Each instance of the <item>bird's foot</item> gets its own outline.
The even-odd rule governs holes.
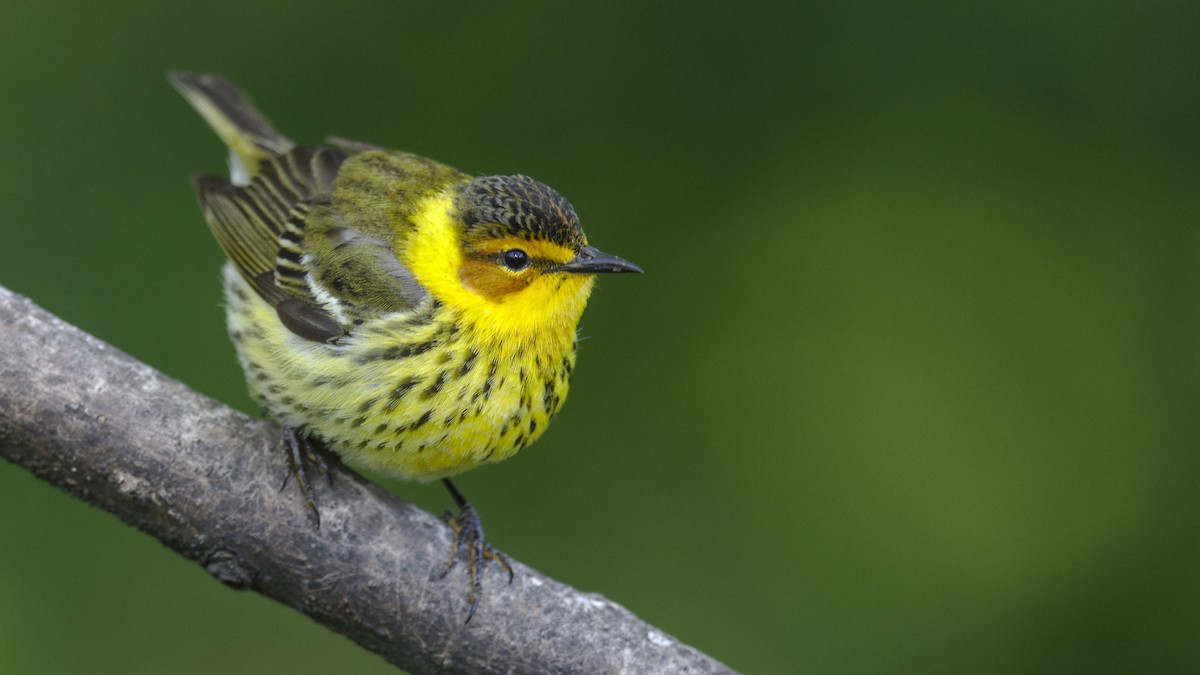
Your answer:
[[[471,586],[468,595],[468,611],[465,623],[469,623],[475,612],[482,594],[482,573],[487,561],[496,562],[508,575],[508,581],[511,585],[514,578],[514,572],[508,557],[488,544],[484,536],[482,525],[479,515],[449,480],[443,480],[459,508],[457,516],[448,510],[443,515],[443,519],[455,533],[455,541],[452,547],[450,557],[438,578],[444,578],[458,562],[464,549],[467,553],[467,560]]]
[[[305,507],[315,527],[320,528],[320,514],[316,503],[315,492],[309,477],[309,470],[314,467],[319,474],[326,476],[332,487],[333,476],[328,464],[318,448],[317,441],[309,438],[296,429],[285,425],[283,431],[288,447],[289,469],[284,478],[280,491],[285,488],[289,479],[294,476],[305,500]]]

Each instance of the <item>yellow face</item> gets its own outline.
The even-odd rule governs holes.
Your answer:
[[[558,244],[542,241],[530,241],[515,237],[501,237],[463,246],[464,256],[459,269],[460,279],[465,287],[495,302],[503,302],[509,295],[523,291],[536,283],[554,275],[552,268],[570,261],[574,257],[574,252]]]
[[[576,252],[553,242],[506,236],[470,242],[461,242],[449,198],[430,198],[414,219],[417,230],[407,249],[406,264],[419,282],[444,304],[462,312],[465,319],[479,330],[503,338],[539,338],[549,331],[560,337],[566,332],[573,333],[594,283],[594,275],[558,271],[554,268],[571,260]]]

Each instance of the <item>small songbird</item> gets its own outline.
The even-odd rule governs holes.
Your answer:
[[[326,144],[299,146],[273,129],[236,86],[216,76],[174,72],[169,78],[229,148],[230,178],[198,174],[193,180],[206,221],[229,260],[223,269],[228,329],[253,395],[284,428],[290,468],[319,527],[308,462],[325,471],[317,447],[326,446],[351,465],[403,479],[443,480],[460,512],[447,520],[458,534],[446,571],[466,547],[471,581],[468,622],[481,596],[481,566],[491,559],[513,574],[505,558],[486,543],[477,513],[448,478],[469,469],[508,458],[540,436],[565,399],[576,356],[576,330],[597,273],[642,272],[635,264],[590,247],[572,205],[549,186],[523,175],[472,177],[430,159],[359,142],[330,138]]]

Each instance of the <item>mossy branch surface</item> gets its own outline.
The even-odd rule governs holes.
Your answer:
[[[440,520],[337,466],[332,485],[320,481],[321,525],[314,528],[294,491],[278,489],[285,467],[281,435],[274,424],[246,416],[200,394],[46,312],[25,297],[0,289],[0,455],[69,493],[120,518],[197,563],[230,587],[255,591],[302,612],[410,672],[510,673],[515,672],[629,673],[727,673],[729,668],[638,619],[628,610],[596,594],[582,593],[514,561],[515,579],[511,585],[496,565],[486,569],[485,592],[474,618],[466,625],[466,564],[439,580],[453,534]]]

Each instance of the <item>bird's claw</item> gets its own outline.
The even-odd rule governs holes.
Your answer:
[[[475,509],[468,504],[463,506],[457,515],[447,510],[443,515],[443,519],[455,534],[455,542],[452,546],[451,554],[438,578],[444,578],[457,563],[464,548],[467,550],[468,567],[471,585],[468,597],[469,606],[465,623],[469,623],[475,612],[482,594],[482,571],[488,561],[496,562],[507,572],[509,584],[514,580],[514,572],[508,557],[488,544],[484,537],[481,521]]]
[[[333,475],[326,460],[316,449],[313,442],[292,427],[284,426],[283,431],[288,444],[288,455],[289,470],[285,475],[280,490],[285,488],[290,477],[294,476],[304,497],[306,509],[316,528],[320,528],[320,515],[316,503],[315,491],[308,477],[308,467],[314,466],[321,475],[326,475],[331,487],[333,483]]]

